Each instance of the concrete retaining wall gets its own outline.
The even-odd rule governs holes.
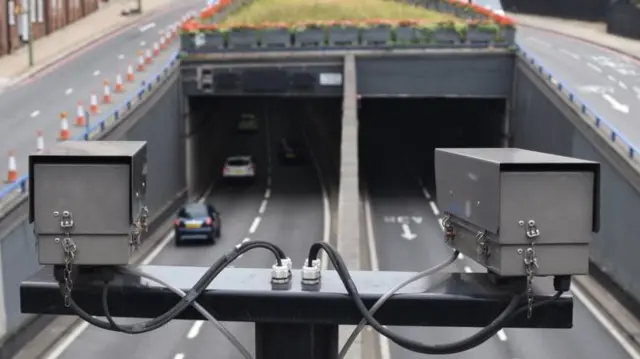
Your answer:
[[[182,136],[184,122],[175,120],[180,117],[180,94],[176,72],[167,79],[168,85],[161,87],[127,116],[126,120],[102,135],[103,139],[142,140],[148,141],[149,185],[147,195],[148,205],[153,218],[163,218],[166,212],[171,212],[173,203],[180,198],[186,186],[184,175],[184,144]],[[3,358],[20,347],[21,341],[11,334],[23,331],[33,332],[33,328],[27,328],[28,324],[33,322],[35,318],[20,313],[19,300],[19,283],[39,269],[32,226],[27,222],[28,207],[25,200],[19,205],[0,222],[0,251],[4,308],[3,312],[6,319],[6,335],[2,344]]]
[[[594,264],[628,294],[640,301],[640,283],[636,279],[640,274],[640,262],[635,258],[640,248],[640,242],[634,240],[640,228],[640,223],[637,219],[640,211],[640,176],[611,146],[609,142],[593,129],[577,110],[567,104],[567,100],[551,88],[525,61],[519,60],[516,66],[513,91],[511,119],[511,146],[598,161],[602,164],[601,189],[601,228],[591,247],[591,259]]]

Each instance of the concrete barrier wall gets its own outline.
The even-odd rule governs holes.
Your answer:
[[[604,19],[606,14],[607,8],[612,0],[538,0],[534,1],[530,0],[500,0],[503,10],[511,12],[564,18],[591,21],[600,21]]]
[[[640,212],[640,174],[611,146],[609,141],[596,131],[590,121],[586,121],[582,112],[569,104],[570,100],[560,94],[524,60],[519,60],[516,66],[513,91],[511,119],[511,146],[593,160],[602,163],[601,189],[601,228],[591,247],[591,262],[636,301],[640,300],[640,283],[636,279],[640,274],[640,263],[635,256],[640,250],[640,241],[635,240],[640,229],[640,223],[637,219]]]
[[[183,131],[183,121],[175,121],[180,114],[180,96],[176,72],[167,77],[168,84],[159,88],[134,110],[130,112],[112,129],[103,133],[103,139],[142,140],[148,141],[149,181],[147,199],[152,218],[163,217],[164,212],[170,212],[172,203],[183,193],[186,186],[184,175],[184,142],[180,135]],[[39,269],[32,226],[27,222],[28,208],[26,201],[19,205],[0,222],[0,246],[3,296],[6,327],[2,344],[4,353],[7,341],[12,341],[10,334],[23,330],[26,325],[32,322],[35,317],[21,314],[19,304],[19,283]]]

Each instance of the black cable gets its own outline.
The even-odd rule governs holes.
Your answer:
[[[339,253],[330,245],[324,242],[317,242],[312,245],[309,252],[309,263],[318,258],[319,250],[323,249],[332,263],[349,294],[353,300],[356,306],[368,323],[371,326],[378,332],[404,348],[418,353],[435,355],[442,354],[453,354],[468,350],[481,344],[496,334],[508,321],[528,308],[527,306],[517,308],[523,294],[514,295],[505,309],[488,325],[469,337],[454,343],[434,345],[427,345],[398,335],[382,326],[369,312],[364,304],[352,279],[347,267]],[[558,298],[562,293],[557,293],[550,301]],[[548,303],[548,301],[536,303],[542,305]]]
[[[216,260],[213,264],[186,295],[168,311],[157,317],[148,321],[129,325],[120,325],[116,323],[110,315],[106,301],[109,285],[103,286],[103,307],[108,322],[95,318],[78,306],[71,296],[69,296],[69,301],[71,309],[81,318],[91,324],[100,328],[113,331],[124,332],[130,334],[139,334],[151,331],[159,328],[175,318],[196,300],[222,270],[242,254],[257,248],[263,248],[269,250],[275,255],[277,264],[282,265],[282,258],[286,258],[284,252],[277,246],[269,242],[257,241],[253,241],[238,245],[221,257]],[[60,283],[61,292],[64,294],[64,284]]]

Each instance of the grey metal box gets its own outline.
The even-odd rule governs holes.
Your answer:
[[[449,223],[455,231],[455,239],[448,241],[451,245],[497,274],[507,276],[524,275],[523,252],[531,247],[535,250],[538,266],[537,275],[588,274],[588,247],[594,233],[599,229],[599,164],[595,162],[514,148],[450,148],[436,150],[435,158],[437,201]]]
[[[31,155],[29,161],[30,183],[29,214],[38,242],[39,263],[44,264],[62,264],[64,259],[61,241],[67,232],[78,248],[73,264],[84,265],[127,265],[133,248],[130,241],[132,225],[145,209],[147,161],[146,141],[65,141],[42,153]],[[69,228],[63,228],[61,224],[66,211],[74,224]]]

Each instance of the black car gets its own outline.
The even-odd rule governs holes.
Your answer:
[[[304,143],[300,140],[295,138],[282,138],[279,144],[278,153],[278,157],[281,163],[304,163],[306,160],[306,156]]]
[[[187,242],[204,241],[210,244],[214,244],[216,239],[221,237],[221,224],[219,212],[210,204],[198,203],[190,203],[183,206],[179,211],[174,224],[175,230],[175,244],[180,245]]]

